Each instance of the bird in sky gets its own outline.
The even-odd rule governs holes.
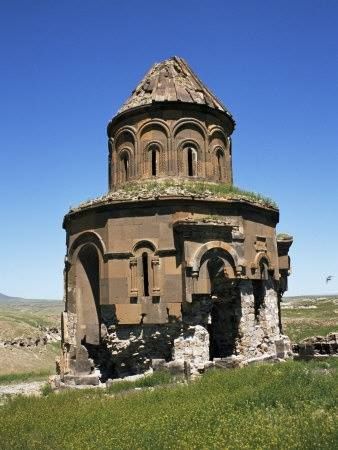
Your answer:
[[[327,283],[332,280],[333,276],[332,275],[329,275],[328,277],[327,275],[326,282]]]

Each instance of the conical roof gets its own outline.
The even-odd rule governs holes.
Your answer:
[[[174,56],[162,62],[154,64],[127,100],[118,111],[118,114],[134,108],[151,104],[155,102],[179,102],[200,104],[209,106],[209,107],[223,112],[231,117],[231,115],[224,106],[208,88],[202,83],[182,57]]]

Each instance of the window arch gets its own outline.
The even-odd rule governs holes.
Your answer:
[[[131,268],[130,277],[130,297],[134,298],[141,297],[149,297],[154,296],[158,297],[160,295],[159,278],[159,258],[155,254],[155,246],[149,241],[139,241],[134,247],[133,252],[134,256],[130,260],[130,270]]]

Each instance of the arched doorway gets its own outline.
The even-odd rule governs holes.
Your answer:
[[[236,277],[236,273],[234,261],[232,256],[226,249],[215,247],[217,248],[210,248],[199,258],[198,278],[195,283],[195,293],[192,298],[196,308],[198,306],[207,313],[207,318],[204,314],[205,322],[200,324],[206,327],[209,333],[209,340],[210,344],[209,351],[210,360],[217,358],[224,358],[232,355],[236,353],[236,347],[239,334],[239,325],[241,317],[241,300],[239,287],[239,283]]]
[[[78,317],[77,328],[77,332],[78,344],[83,344],[88,348],[91,346],[98,346],[100,343],[100,328],[99,305],[100,301],[99,274],[99,256],[96,247],[92,244],[86,244],[79,251],[76,262],[76,300]]]
[[[238,336],[238,327],[241,314],[240,297],[237,280],[233,278],[229,278],[229,273],[225,259],[219,256],[213,256],[207,261],[207,266],[210,282],[210,295],[212,303],[208,328],[210,339],[210,359],[232,356],[235,352],[236,340]]]

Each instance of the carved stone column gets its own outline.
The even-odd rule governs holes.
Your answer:
[[[158,296],[160,293],[159,274],[159,266],[160,262],[158,257],[153,257],[151,261],[152,267],[152,288],[153,294],[154,296]]]
[[[131,276],[130,291],[130,296],[132,297],[136,297],[138,296],[138,292],[137,273],[137,258],[132,258],[130,261]]]

